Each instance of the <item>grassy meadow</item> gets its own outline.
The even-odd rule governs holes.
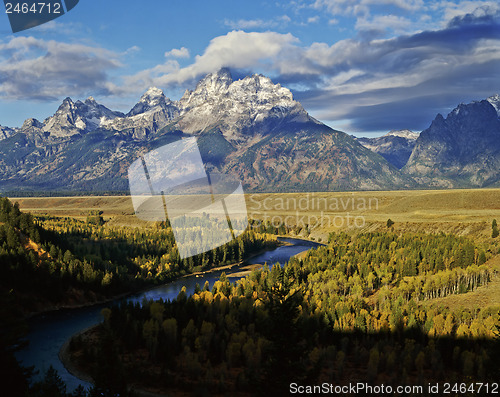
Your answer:
[[[288,226],[308,226],[308,231],[302,230],[300,237],[326,242],[330,233],[343,231],[353,234],[387,230],[387,219],[394,221],[392,228],[397,232],[451,233],[460,236],[468,236],[477,241],[485,241],[491,237],[491,223],[494,218],[500,220],[500,189],[458,189],[456,190],[426,190],[404,191],[282,193],[246,194],[246,200],[249,219],[266,220],[278,225],[283,222]],[[135,216],[131,198],[127,196],[83,196],[79,197],[11,198],[13,202],[18,202],[21,210],[36,215],[47,215],[85,220],[90,211],[101,210],[106,221],[105,227],[147,227],[152,224],[139,219]],[[449,307],[470,306],[500,305],[500,278],[498,274],[491,283],[472,292],[428,300],[429,305],[444,305]],[[493,257],[494,267],[500,270],[500,257]]]
[[[500,217],[500,189],[462,189],[458,190],[431,190],[354,192],[268,193],[246,195],[248,213],[250,218],[268,220],[277,224],[281,222],[291,226],[304,223],[308,225],[313,238],[326,238],[331,231],[340,231],[362,232],[376,230],[381,227],[385,227],[389,218],[393,221],[395,230],[404,230],[436,232],[438,231],[487,237],[490,233],[492,219]],[[110,226],[148,226],[148,223],[140,220],[135,216],[131,198],[126,196],[86,196],[81,197],[19,198],[12,197],[11,200],[19,203],[21,210],[37,215],[46,214],[59,217],[69,217],[84,220],[91,210],[100,210]]]

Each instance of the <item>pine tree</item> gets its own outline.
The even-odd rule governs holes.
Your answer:
[[[499,233],[499,229],[498,228],[496,219],[495,218],[492,222],[492,238],[494,238],[498,237]]]
[[[43,381],[37,383],[33,386],[32,390],[32,394],[36,396],[51,397],[66,397],[66,386],[62,379],[54,368],[50,366],[45,375]]]

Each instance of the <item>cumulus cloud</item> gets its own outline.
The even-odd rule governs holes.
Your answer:
[[[0,41],[0,96],[5,99],[14,100],[22,99],[51,100],[64,96],[72,95],[81,96],[91,93],[105,95],[110,94],[108,87],[108,72],[120,67],[119,55],[111,51],[101,48],[78,44],[68,44],[55,41],[49,41],[28,37],[19,36],[6,41]]]
[[[274,81],[292,89],[296,98],[316,117],[335,126],[336,120],[349,120],[347,126],[352,131],[399,128],[424,129],[436,114],[464,101],[485,98],[490,95],[500,80],[500,18],[491,10],[454,16],[445,27],[390,38],[374,39],[350,38],[331,44],[320,42],[304,45],[293,35],[273,32],[254,32],[234,31],[212,39],[203,54],[196,56],[191,64],[181,68],[178,63],[169,62],[127,78],[127,83],[184,88],[206,74],[228,66],[239,75],[247,71],[260,72],[270,75]],[[372,20],[379,23],[391,24],[393,29],[403,28],[406,20],[397,16]],[[418,1],[404,3],[418,7]],[[469,98],[471,91],[476,97]]]
[[[165,52],[165,57],[170,58],[168,57],[179,58],[188,58],[190,57],[190,53],[188,49],[184,47],[183,47],[179,49],[175,49],[175,48],[169,51]]]
[[[274,61],[289,51],[294,52],[293,45],[299,40],[290,34],[282,34],[274,32],[256,32],[232,31],[225,35],[217,37],[211,40],[204,53],[195,57],[194,63],[184,68],[180,68],[162,76],[152,77],[155,84],[161,86],[166,86],[180,84],[194,80],[205,74],[215,71],[223,67],[228,67],[238,69],[261,68],[272,71]],[[153,74],[154,70],[150,69],[147,73]]]
[[[164,63],[149,69],[143,70],[133,75],[128,75],[122,76],[123,83],[119,85],[112,84],[109,89],[116,95],[120,95],[137,94],[145,90],[150,87],[165,86],[161,83],[165,76],[175,75],[180,69],[180,65],[178,61],[173,59],[169,59]]]

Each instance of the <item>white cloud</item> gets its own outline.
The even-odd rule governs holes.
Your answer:
[[[190,53],[188,49],[184,47],[183,47],[179,49],[175,49],[175,48],[169,51],[165,52],[165,57],[182,58],[188,58],[190,57]]]
[[[53,34],[58,36],[62,35],[69,36],[75,36],[90,33],[90,29],[82,23],[72,22],[62,22],[53,20],[31,28],[34,34],[45,34],[43,35]]]
[[[402,10],[411,11],[415,11],[424,9],[425,3],[423,0],[361,0],[360,3],[367,5],[376,5],[378,6],[383,5],[387,5],[394,6]]]
[[[484,73],[481,68],[489,63],[500,63],[500,42],[493,37],[480,38],[472,36],[468,39],[449,34],[444,30],[399,37],[390,39],[368,40],[345,39],[332,44],[316,42],[308,46],[301,46],[299,40],[292,35],[273,32],[258,33],[254,32],[234,31],[213,39],[202,55],[197,55],[191,65],[180,69],[179,63],[170,62],[128,77],[127,83],[144,86],[155,85],[163,87],[182,86],[222,67],[244,70],[263,71],[277,78],[290,87],[295,87],[308,92],[320,92],[328,97],[366,94],[366,98],[373,102],[376,94],[372,96],[366,93],[391,90],[397,95],[401,95],[401,90],[411,90],[421,86],[433,87],[431,91],[445,92],[453,82],[448,78],[455,73],[460,84],[466,84]],[[404,31],[405,18],[379,16],[369,22],[375,25],[382,24]],[[312,106],[325,106],[326,102],[321,105],[311,99]],[[476,64],[478,72],[473,72]]]
[[[368,42],[347,40],[331,45],[316,43],[307,49],[303,57],[310,59],[321,77],[315,89],[310,89],[297,96],[313,115],[323,121],[330,121],[335,126],[334,120],[351,120],[350,131],[358,131],[401,127],[419,129],[425,128],[438,111],[446,112],[446,105],[452,107],[465,100],[482,99],[494,94],[500,77],[500,40],[486,27],[467,36],[467,28],[462,35],[454,29],[452,34],[446,31],[426,32],[394,39],[375,40]]]
[[[177,85],[196,79],[205,74],[216,71],[223,67],[228,67],[240,69],[251,68],[264,68],[272,71],[275,60],[285,56],[289,51],[294,52],[292,45],[299,40],[290,34],[282,34],[274,32],[256,32],[232,31],[225,35],[213,38],[204,53],[195,57],[194,63],[182,69],[171,62],[143,71],[136,75],[127,77],[129,82],[141,80],[148,81],[148,85],[153,85],[165,87],[171,85]]]
[[[500,71],[500,40],[488,26],[483,28],[472,21],[460,35],[461,24],[457,24],[451,29],[450,20],[470,14],[465,23],[471,18],[494,15],[500,7],[491,1],[474,2],[470,1],[435,3],[433,13],[411,13],[423,6],[420,1],[383,1],[408,12],[412,16],[370,14],[376,1],[362,0],[317,0],[314,5],[327,9],[332,14],[338,9],[349,10],[360,32],[383,28],[404,36],[376,40],[366,35],[333,43],[318,42],[303,46],[296,36],[271,31],[255,32],[236,30],[212,39],[203,52],[190,59],[188,66],[181,67],[179,59],[192,57],[186,47],[168,49],[162,63],[131,75],[122,76],[119,83],[110,79],[109,72],[122,68],[121,59],[141,49],[133,46],[121,54],[89,45],[67,44],[22,36],[0,41],[0,97],[12,99],[42,99],[69,96],[83,96],[88,93],[99,95],[137,95],[152,85],[167,89],[185,88],[206,74],[227,67],[243,72],[262,72],[295,91],[295,95],[314,116],[322,120],[347,120],[356,118],[355,113],[372,112],[371,108],[396,106],[412,98],[447,98],[452,95],[489,90],[497,86]],[[234,26],[247,24],[250,29],[259,29],[278,20],[269,21],[257,20],[238,21]],[[417,25],[434,27],[418,34],[412,33]],[[307,23],[315,23],[320,17],[310,17]],[[289,23],[289,18],[282,15],[280,23]],[[411,109],[407,108],[400,115],[407,117]],[[393,116],[393,110],[377,115]],[[443,20],[447,22],[440,29],[435,27]],[[330,15],[334,24],[339,22],[335,15]],[[366,118],[365,128],[372,115]],[[419,102],[417,106],[425,106],[425,102]],[[470,35],[471,28],[478,28]]]
[[[285,26],[291,22],[291,18],[287,15],[282,16],[278,17],[269,20],[257,19],[253,19],[249,20],[241,19],[235,21],[227,19],[224,21],[224,25],[234,30],[246,30],[265,29],[281,27]]]
[[[377,33],[385,36],[385,33],[394,33],[398,34],[418,31],[422,31],[422,21],[418,21],[418,14],[427,12],[426,3],[422,0],[315,0],[311,5],[312,8],[328,13],[335,17],[353,17],[355,20],[354,28],[364,34],[367,32],[371,34]],[[330,24],[336,24],[337,18],[333,18]]]
[[[140,52],[141,50],[141,48],[137,46],[133,45],[135,46],[130,47],[122,53],[124,54],[122,55],[128,55]]]
[[[378,15],[369,19],[361,18],[358,19],[355,26],[357,30],[366,31],[383,31],[391,30],[395,33],[399,35],[400,34],[408,33],[409,28],[413,31],[412,22],[408,19],[404,17],[392,15]]]
[[[109,89],[116,95],[136,94],[142,92],[149,87],[162,86],[161,81],[164,76],[177,73],[180,69],[178,61],[170,59],[164,63],[149,69],[143,70],[133,75],[127,75],[122,77],[124,83],[120,85],[111,85]]]
[[[500,4],[496,1],[474,1],[467,0],[458,2],[446,1],[441,1],[433,4],[432,9],[441,12],[443,16],[442,23],[445,25],[454,18],[463,16],[470,14],[476,17],[480,17],[488,15],[494,15],[500,13]]]
[[[102,48],[79,44],[71,44],[63,43],[52,40],[45,40],[28,37],[18,36],[6,41],[0,41],[0,96],[8,100],[27,99],[37,99],[44,100],[57,98],[62,96],[75,95],[81,96],[91,93],[110,94],[105,87],[108,79],[108,72],[122,66],[117,53]]]
[[[377,34],[382,37],[390,35],[411,34],[428,30],[433,30],[445,27],[455,18],[461,18],[467,15],[476,18],[499,15],[500,11],[500,2],[490,0],[437,0],[433,1],[413,0],[310,0],[309,7],[325,12],[335,17],[350,18],[355,20],[354,27],[360,34],[367,35]]]
[[[312,5],[313,8],[320,10],[325,10],[331,14],[337,16],[354,15],[359,16],[363,16],[369,14],[369,8],[364,4],[362,0],[316,0]]]
[[[426,3],[422,0],[315,0],[311,7],[318,9],[325,9],[330,13],[334,15],[344,15],[366,16],[370,14],[370,6],[393,6],[405,11],[415,11],[424,9]]]

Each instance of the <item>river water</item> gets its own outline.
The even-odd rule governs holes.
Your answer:
[[[159,287],[108,303],[84,308],[68,309],[51,312],[35,316],[29,320],[30,331],[26,338],[29,342],[28,347],[17,353],[17,358],[25,366],[33,366],[38,373],[34,378],[39,380],[51,365],[55,368],[67,386],[67,391],[72,391],[80,384],[87,388],[91,385],[71,375],[65,368],[57,356],[62,346],[73,334],[99,323],[102,319],[100,313],[103,308],[124,300],[129,301],[141,301],[145,299],[175,299],[185,285],[188,295],[192,294],[197,283],[202,287],[207,280],[211,288],[221,275],[222,271],[214,271],[203,275],[185,277]],[[245,264],[233,267],[230,271],[225,270],[227,275],[241,271],[240,267],[249,264],[262,264],[266,263],[270,266],[278,262],[282,265],[288,261],[293,256],[299,253],[322,245],[317,243],[298,239],[286,238],[279,238],[279,240],[290,244],[281,246],[265,252],[247,260]],[[237,278],[230,278],[232,282]]]

